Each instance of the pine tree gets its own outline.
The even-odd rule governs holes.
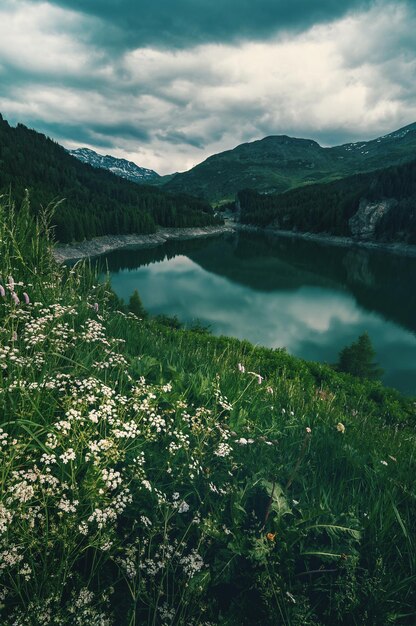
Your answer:
[[[143,318],[147,317],[147,313],[144,308],[141,299],[137,290],[137,288],[130,298],[128,307],[130,312],[131,312],[138,316],[139,318]]]
[[[339,371],[348,373],[361,378],[375,380],[380,378],[384,371],[374,362],[375,352],[369,336],[365,331],[356,341],[342,349],[339,355],[339,360],[336,369]]]

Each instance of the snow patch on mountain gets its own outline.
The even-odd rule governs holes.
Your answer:
[[[139,166],[133,162],[125,159],[114,157],[110,155],[102,155],[97,153],[93,150],[86,148],[79,148],[77,149],[68,151],[71,155],[83,162],[89,164],[94,167],[106,169],[119,176],[128,180],[138,183],[150,183],[161,177],[158,173],[150,169],[144,168]]]

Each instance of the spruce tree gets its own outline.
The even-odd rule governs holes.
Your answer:
[[[336,369],[341,372],[345,372],[361,378],[375,380],[380,378],[384,371],[374,362],[375,352],[368,333],[364,332],[356,341],[342,349],[339,355],[339,360],[337,364]]]
[[[137,288],[130,298],[128,307],[130,312],[131,312],[138,316],[139,318],[143,318],[147,317],[147,313],[144,308],[141,299],[137,290]]]

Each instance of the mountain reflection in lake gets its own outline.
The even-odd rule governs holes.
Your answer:
[[[286,347],[289,353],[311,360],[332,363],[336,361],[340,349],[353,341],[364,331],[368,331],[377,353],[378,361],[385,371],[384,382],[408,394],[416,395],[416,293],[414,286],[416,259],[360,248],[345,248],[292,238],[279,238],[258,234],[238,233],[214,238],[171,243],[152,249],[115,251],[105,258],[115,292],[127,301],[134,290],[138,289],[144,305],[151,314],[177,315],[180,320],[187,322],[197,319],[210,327],[213,333],[245,338],[255,343],[272,347]]]

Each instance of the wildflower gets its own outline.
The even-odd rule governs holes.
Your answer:
[[[276,533],[275,533],[270,532],[266,534],[266,537],[269,541],[273,542],[275,541]]]
[[[231,448],[227,443],[221,442],[218,446],[217,450],[213,454],[219,457],[225,457],[229,455],[231,451]]]
[[[257,378],[258,384],[261,384],[264,379],[264,377],[263,377],[258,373],[250,371],[249,374],[251,374]]]
[[[102,471],[102,477],[108,489],[113,490],[117,488],[122,482],[121,473],[112,469],[108,469],[104,468]]]
[[[0,504],[0,533],[4,533],[7,529],[12,520],[13,515],[12,514],[1,502]]]
[[[69,448],[69,449],[62,453],[59,457],[65,465],[66,464],[69,463],[68,462],[76,459],[76,456],[74,450],[71,448]]]
[[[307,434],[311,434],[312,431],[310,427],[306,427],[306,432]]]
[[[386,466],[389,464],[384,460],[381,460],[380,463]]]
[[[343,434],[345,433],[345,425],[343,423],[339,422],[336,427],[337,431]]]
[[[0,295],[1,297],[5,297],[5,290],[3,286],[3,285],[0,284]]]
[[[23,292],[23,297],[26,305],[30,303],[30,299],[27,293],[25,292]]]
[[[32,573],[31,569],[28,563],[24,563],[22,568],[20,569],[18,573],[23,576],[26,581],[29,581],[31,577],[31,573]]]
[[[269,385],[266,389],[267,393],[272,394],[274,393],[273,388],[270,386]]]
[[[185,556],[180,559],[180,563],[183,567],[185,574],[191,577],[203,568],[204,562],[202,558],[196,550],[192,550],[192,552]]]
[[[13,277],[11,276],[10,276],[8,278],[8,284],[10,291],[12,291],[13,293],[15,284]]]
[[[98,312],[99,308],[99,306],[97,302],[95,303],[94,303],[93,307],[95,312]]]
[[[238,369],[241,373],[245,373],[245,366],[240,363],[238,363]]]
[[[182,501],[178,508],[178,513],[180,513],[180,514],[188,512],[190,507],[189,506],[185,501]]]
[[[15,330],[12,334],[12,341],[17,341],[18,338],[17,333]]]
[[[20,301],[16,293],[13,291],[11,295],[12,295],[12,298],[15,305],[19,305],[20,303]]]

